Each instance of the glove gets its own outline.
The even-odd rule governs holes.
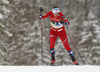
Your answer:
[[[39,8],[40,14],[39,15],[39,19],[42,19],[42,15],[43,9],[42,7]]]
[[[62,24],[69,25],[69,22],[66,21],[65,23],[63,20],[60,20],[61,25]]]
[[[65,25],[69,25],[69,21],[68,23],[66,20]]]
[[[61,22],[59,23],[64,24],[64,21],[62,20],[59,21]]]
[[[41,6],[39,9],[40,12],[43,12],[43,8]]]
[[[42,19],[42,14],[40,12],[39,17],[39,19]]]

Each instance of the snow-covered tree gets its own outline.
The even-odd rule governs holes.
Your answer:
[[[34,46],[36,45],[32,45],[38,40],[36,37],[36,32],[35,27],[36,29],[36,24],[32,24],[36,21],[33,21],[34,15],[31,10],[33,6],[29,6],[31,5],[25,1],[24,0],[24,4],[22,1],[18,0],[17,1],[15,0],[14,1],[10,0],[9,1],[9,5],[5,5],[9,8],[6,9],[9,9],[9,13],[8,17],[6,14],[3,20],[2,21],[2,26],[6,28],[2,28],[3,33],[4,31],[4,35],[2,34],[0,35],[3,35],[0,41],[0,43],[2,47],[1,46],[0,51],[1,49],[5,51],[6,49],[6,55],[4,55],[0,58],[3,59],[4,57],[4,60],[2,60],[6,62],[1,62],[0,63],[10,65],[33,65],[37,64],[37,59],[36,61],[37,56],[35,52],[36,47]],[[37,34],[38,36],[39,38],[39,33]],[[4,51],[0,52],[3,53],[3,52]],[[5,46],[5,50],[4,48]]]
[[[0,0],[0,64],[5,65],[6,64],[10,64],[6,62],[8,60],[7,53],[8,52],[7,49],[8,45],[3,41],[6,40],[7,37],[11,37],[12,35],[6,28],[5,19],[8,18],[9,13],[10,11],[8,7],[9,1],[7,0]]]
[[[68,30],[68,32],[73,40],[79,52],[82,56],[83,60],[85,60],[86,64],[93,64],[100,65],[99,60],[100,52],[100,24],[99,26],[100,17],[99,13],[100,0],[56,0],[12,0],[0,0],[0,65],[41,65],[42,63],[42,55],[43,53],[43,65],[49,65],[50,63],[51,58],[50,57],[50,49],[49,34],[51,26],[50,27],[50,22],[49,18],[44,19],[43,22],[43,51],[42,53],[41,45],[41,22],[38,18],[39,12],[39,7],[42,5],[44,9],[43,13],[45,13],[51,10],[52,8],[52,6],[57,5],[59,6],[61,12],[66,16],[70,23],[71,24],[67,27],[66,25],[66,30]],[[56,65],[70,65],[73,63],[72,62],[60,39],[58,37],[55,45]],[[80,64],[82,63],[81,60],[70,39],[68,37],[70,47],[71,47],[77,60],[81,63]]]
[[[83,46],[83,48],[80,48],[80,51],[83,51],[82,55],[85,56],[84,59],[87,65],[88,64],[93,64],[93,65],[97,64],[97,66],[99,61],[100,61],[99,57],[100,55],[99,50],[100,52],[100,41],[99,43],[100,37],[100,26],[98,25],[98,21],[94,15],[92,11],[90,11],[88,16],[88,20],[83,22],[83,25],[82,25],[84,29],[83,28],[83,32],[81,32],[81,35],[80,33],[82,39],[81,40],[79,43],[81,43],[79,44]]]

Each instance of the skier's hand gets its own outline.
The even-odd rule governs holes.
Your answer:
[[[41,6],[39,9],[40,12],[43,12],[43,8]]]
[[[61,22],[59,23],[64,24],[64,21],[62,20],[59,21]]]
[[[69,22],[68,21],[64,22],[63,20],[60,20],[61,25],[62,24],[69,25]]]
[[[69,25],[69,22],[67,21],[66,20],[65,25]]]
[[[39,19],[42,19],[42,13],[39,14]]]

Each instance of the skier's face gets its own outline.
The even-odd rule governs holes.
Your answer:
[[[59,9],[60,8],[56,8],[52,9],[52,11],[54,14],[58,14],[60,12]]]

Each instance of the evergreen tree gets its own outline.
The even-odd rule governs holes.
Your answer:
[[[85,63],[88,64],[94,64],[92,65],[98,64],[99,60],[100,61],[98,57],[100,56],[100,52],[99,54],[100,48],[99,50],[100,46],[100,42],[99,44],[100,36],[99,38],[100,34],[100,26],[98,25],[98,21],[92,12],[93,11],[90,11],[88,16],[88,20],[83,22],[82,28],[83,27],[84,28],[80,35],[81,37],[80,46],[81,44],[83,48],[80,48],[81,53],[82,51],[82,56],[84,56]]]
[[[6,28],[5,20],[8,16],[10,11],[8,7],[9,1],[7,0],[0,0],[0,65],[3,65],[10,64],[6,61],[10,58],[7,57],[7,52],[8,54],[7,48],[8,46],[4,40],[6,40],[7,37],[12,37],[13,36],[11,32],[7,30],[9,29]]]

